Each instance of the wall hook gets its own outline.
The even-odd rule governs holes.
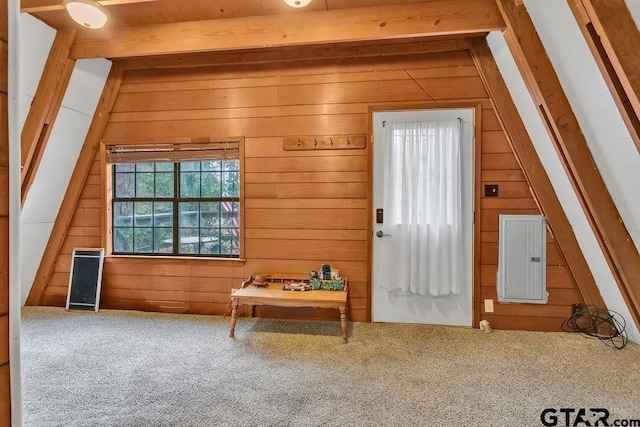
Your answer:
[[[350,145],[350,140],[348,136],[347,139],[347,145]]]
[[[301,141],[299,137],[297,140],[298,147],[299,146],[301,145]]]
[[[314,146],[317,146],[318,143],[317,138],[314,138]]]
[[[330,143],[331,147],[333,145],[333,141],[331,136],[330,138]]]

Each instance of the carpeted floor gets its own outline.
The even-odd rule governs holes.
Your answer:
[[[174,315],[102,310],[98,313],[67,312],[59,308],[25,307],[22,320],[22,346],[24,426],[33,426],[467,426],[540,426],[544,408],[606,408],[610,413],[609,419],[640,419],[640,346],[631,343],[621,351],[573,334],[498,331],[488,334],[475,329],[432,326],[350,323],[350,344],[342,344],[339,323],[294,321],[240,318],[234,339],[229,338],[229,319],[215,316]],[[558,413],[560,425],[564,425],[564,414]]]

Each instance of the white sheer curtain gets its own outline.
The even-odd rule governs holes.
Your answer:
[[[406,293],[437,296],[460,293],[464,274],[462,223],[462,193],[460,120],[416,122],[387,122],[385,128],[386,155],[384,161],[384,232],[390,234],[381,241],[383,260],[380,281],[382,287]]]

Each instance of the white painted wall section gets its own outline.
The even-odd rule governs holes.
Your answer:
[[[612,97],[567,3],[550,0],[525,1],[528,12],[531,16],[586,138],[599,170],[627,228],[631,234],[637,248],[640,248],[640,167],[640,154],[632,140]]]
[[[626,321],[629,338],[636,343],[640,343],[640,332],[634,323],[627,306],[623,299],[616,283],[583,211],[540,117],[536,106],[529,93],[503,37],[500,32],[492,32],[487,39],[492,52],[526,128],[533,142],[537,152],[571,224],[577,239],[602,295],[608,308],[619,313]]]
[[[37,173],[24,204],[21,217],[21,274],[22,304],[26,301],[49,238],[81,149],[85,139],[112,63],[103,59],[77,60],[66,92]],[[30,44],[20,51],[21,57],[39,57],[33,59],[27,58],[21,59],[21,63],[28,64],[32,61],[38,63],[46,61],[48,53],[38,46],[32,49]],[[37,88],[37,82],[25,83],[25,90]],[[31,79],[37,78],[33,73],[27,75]],[[47,26],[37,21],[42,26]]]
[[[20,70],[19,93],[19,111],[20,129],[23,128],[31,103],[34,97],[50,50],[56,34],[55,30],[42,22],[28,14],[21,13],[19,16],[19,66]]]

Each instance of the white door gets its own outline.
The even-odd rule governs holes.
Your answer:
[[[472,275],[473,193],[473,155],[474,113],[473,109],[440,109],[436,110],[382,111],[373,113],[373,122],[374,136],[373,142],[374,158],[373,218],[372,319],[376,322],[415,323],[445,325],[472,326],[472,308],[473,282]],[[384,127],[394,122],[405,122],[447,120],[461,118],[461,182],[462,190],[461,197],[462,247],[459,252],[463,259],[458,270],[462,276],[452,292],[423,292],[401,286],[400,288],[387,286],[388,277],[398,263],[398,259],[390,259],[389,249],[408,244],[407,239],[397,233],[393,233],[394,226],[384,212],[378,212],[384,205],[385,183],[392,186],[397,172],[391,173],[389,163],[386,167],[389,176],[385,176],[385,160],[388,156]],[[430,253],[438,253],[431,248]],[[403,197],[410,197],[403,192]]]

